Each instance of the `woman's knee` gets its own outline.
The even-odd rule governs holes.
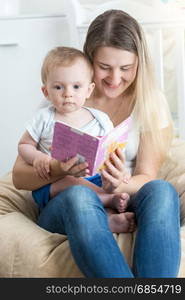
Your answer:
[[[179,198],[178,194],[176,190],[171,183],[168,182],[164,180],[154,180],[147,183],[141,188],[140,193],[140,197],[141,201],[146,201],[146,205],[150,205],[156,208],[162,209],[163,208],[168,210],[171,209],[175,209],[175,208],[179,209]]]
[[[156,179],[158,180],[153,180],[147,183],[143,186],[143,188],[148,190],[148,189],[153,191],[154,193],[158,193],[157,194],[162,192],[163,193],[170,193],[172,195],[177,196],[177,194],[176,190],[173,185],[169,182],[162,179]]]

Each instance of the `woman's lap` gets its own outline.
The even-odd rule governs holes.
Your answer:
[[[37,223],[44,228],[51,231],[64,232],[67,234],[73,255],[77,264],[85,276],[90,277],[133,277],[126,262],[122,254],[117,245],[117,243],[108,226],[106,213],[99,198],[97,196],[95,192],[84,186],[74,186],[67,189],[49,202],[47,206],[42,210]],[[48,214],[52,216],[48,218]],[[124,264],[119,262],[124,261]],[[58,223],[56,226],[56,219]]]
[[[173,187],[168,183],[161,180],[157,180],[147,184],[141,189],[133,200],[134,204],[133,209],[136,213],[138,221],[138,230],[134,254],[134,268],[136,276],[143,277],[175,277],[177,274],[180,254],[179,229],[179,208],[177,195]],[[93,195],[90,189],[80,186],[74,186],[68,189],[68,196],[65,198],[65,192],[60,194],[55,204],[55,198],[48,204],[48,208],[44,209],[39,218],[39,224],[46,229],[53,232],[67,233],[72,249],[73,255],[75,256],[79,266],[86,272],[86,276],[102,276],[106,277],[106,267],[107,263],[104,264],[104,274],[100,273],[94,274],[93,266],[89,266],[89,270],[84,270],[82,265],[82,257],[79,264],[79,253],[76,252],[76,244],[74,247],[74,241],[76,237],[80,237],[80,241],[77,242],[80,249],[80,253],[84,253],[82,245],[87,248],[85,244],[89,243],[90,247],[97,243],[101,248],[101,252],[109,253],[102,247],[104,239],[108,245],[114,248],[115,259],[114,264],[119,264],[119,268],[114,272],[113,266],[107,270],[108,277],[132,277],[132,273],[129,273],[128,266],[120,254],[118,247],[112,239],[112,233],[108,233],[102,234],[102,229],[108,231],[107,217],[100,201]],[[160,264],[156,268],[156,261],[152,261],[152,252],[149,256],[149,251],[151,252],[158,248],[158,243],[165,239],[165,240],[159,251],[155,252]],[[166,259],[166,252],[173,239],[173,246],[171,252],[168,250],[169,259],[172,260],[168,269],[169,262]],[[56,228],[56,217],[58,214],[63,216],[60,220],[60,228]],[[86,260],[89,260],[89,249],[85,249]],[[146,255],[148,255],[148,262],[149,266],[147,268],[146,259]],[[96,239],[99,234],[102,239]],[[49,222],[48,215],[52,216]],[[88,241],[88,235],[92,238]],[[82,243],[83,237],[84,232],[84,240]]]

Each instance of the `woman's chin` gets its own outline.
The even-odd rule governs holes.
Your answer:
[[[115,98],[119,97],[122,93],[123,92],[118,89],[110,89],[104,88],[104,94],[106,97],[114,99]]]

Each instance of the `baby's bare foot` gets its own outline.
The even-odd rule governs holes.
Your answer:
[[[127,208],[128,202],[130,198],[130,196],[126,193],[121,193],[117,194],[113,195],[113,196],[110,202],[110,207],[117,210],[120,213],[125,212],[126,208]]]
[[[135,231],[136,228],[135,217],[133,212],[124,212],[126,213],[121,213],[117,214],[113,213],[114,214],[109,214],[108,218],[110,230],[114,233],[130,233],[134,231]]]

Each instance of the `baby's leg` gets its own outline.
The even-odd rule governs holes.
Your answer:
[[[58,193],[63,191],[67,188],[73,185],[84,185],[88,186],[96,192],[97,194],[102,192],[102,189],[98,186],[92,183],[81,177],[67,176],[59,180],[52,184],[51,183],[50,194],[50,198],[51,198],[55,197]]]
[[[50,191],[50,199],[54,198],[57,194],[61,192],[66,188],[68,187],[65,185],[64,184],[64,179],[62,179],[57,181],[56,182],[51,184]]]
[[[128,202],[130,198],[128,194],[126,193],[111,194],[103,193],[98,194],[101,200],[104,205],[104,207],[107,207],[115,209],[120,213],[125,212],[126,208],[127,208]]]
[[[104,207],[107,207],[115,209],[120,213],[125,211],[128,204],[129,199],[129,195],[127,193],[111,194],[106,193],[99,187],[94,184],[90,183],[90,185],[87,180],[83,180],[81,184],[85,183],[91,187],[98,195],[103,203]],[[50,199],[54,197],[60,192],[72,185],[79,184],[80,184],[79,179],[76,178],[72,176],[68,176],[68,177],[62,179],[55,182],[56,183],[51,184],[50,193]]]
[[[90,187],[90,188],[94,188],[95,185],[90,183],[86,180],[81,177],[77,177],[71,176],[69,175],[59,180],[52,184],[51,183],[50,194],[50,198],[52,198],[56,196],[59,193],[63,191],[67,188],[74,185],[79,185],[84,184]],[[99,191],[100,188],[97,187]],[[96,192],[96,189],[95,190]]]

